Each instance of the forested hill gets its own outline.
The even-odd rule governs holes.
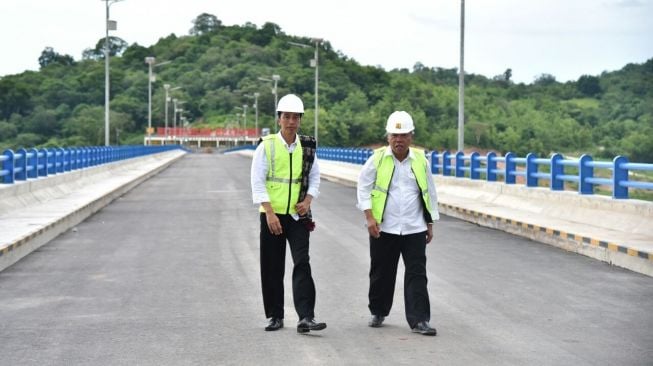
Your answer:
[[[147,125],[148,69],[143,58],[154,55],[156,62],[172,61],[154,68],[157,78],[153,86],[153,127],[161,127],[164,122],[164,84],[180,87],[173,96],[186,102],[183,107],[193,127],[218,126],[235,122],[237,107],[254,102],[246,96],[259,92],[259,127],[272,127],[274,98],[270,91],[272,84],[258,78],[279,74],[279,96],[292,92],[301,96],[307,108],[303,127],[306,133],[313,134],[314,69],[308,66],[315,50],[293,46],[289,42],[311,44],[311,38],[286,34],[277,24],[225,26],[214,15],[202,14],[193,20],[188,36],[171,34],[149,47],[129,43],[119,38],[111,37],[111,142],[140,144]],[[558,83],[554,75],[542,74],[531,84],[513,83],[509,64],[504,73],[496,76],[466,75],[465,136],[466,146],[503,152],[512,151],[520,155],[533,151],[545,156],[554,151],[572,154],[585,152],[609,158],[619,154],[628,156],[631,161],[653,162],[653,58],[642,64],[628,64],[618,71],[582,76],[575,82]],[[402,109],[412,113],[417,125],[415,143],[434,149],[456,149],[457,104],[457,70],[416,64],[410,69],[385,70],[361,64],[341,53],[327,40],[320,46],[319,133],[321,146],[360,146],[382,142],[384,121],[392,110]],[[103,38],[94,47],[85,50],[80,61],[47,47],[39,58],[40,70],[0,78],[0,147],[102,145],[104,141],[104,69]],[[250,108],[248,121],[253,120]]]

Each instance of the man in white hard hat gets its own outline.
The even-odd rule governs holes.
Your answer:
[[[314,312],[316,292],[309,261],[309,236],[314,227],[310,206],[313,198],[317,197],[319,193],[320,176],[318,163],[315,154],[316,142],[313,137],[297,134],[305,108],[300,98],[290,93],[280,99],[277,106],[277,121],[281,130],[276,134],[263,137],[254,154],[251,169],[251,182],[253,202],[260,206],[260,264],[263,299],[265,314],[269,321],[265,331],[275,331],[283,328],[284,310],[284,277],[286,246],[286,240],[289,244],[294,264],[292,278],[293,300],[298,317],[297,332],[303,333],[325,329],[326,323],[316,322]]]
[[[439,219],[435,186],[433,182],[429,163],[423,150],[410,147],[414,130],[414,124],[410,115],[404,111],[396,111],[389,116],[386,126],[388,146],[377,149],[364,165],[359,175],[357,188],[358,208],[364,212],[369,235],[371,260],[369,296],[369,309],[372,315],[368,325],[375,328],[381,327],[392,306],[399,256],[401,255],[405,265],[404,288],[405,315],[412,332],[432,336],[436,335],[436,329],[430,326],[430,306],[427,288],[426,259],[426,246],[433,239],[433,221]]]

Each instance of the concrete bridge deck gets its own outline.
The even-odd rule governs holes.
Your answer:
[[[402,281],[397,282],[395,305],[384,329],[367,328],[367,275],[369,258],[362,216],[355,208],[355,189],[324,181],[321,198],[314,201],[318,227],[312,238],[312,263],[318,291],[317,315],[330,325],[321,335],[298,336],[292,328],[295,318],[287,277],[286,330],[271,334],[262,331],[263,320],[258,273],[258,225],[249,192],[249,158],[238,156],[195,154],[151,163],[165,169],[12,266],[0,272],[0,348],[2,364],[40,365],[201,364],[338,364],[541,365],[649,365],[653,357],[652,278],[516,236],[446,217],[437,224],[435,242],[428,247],[428,269],[433,323],[440,331],[436,339],[410,334],[403,318]]]

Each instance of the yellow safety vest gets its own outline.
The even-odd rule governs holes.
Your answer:
[[[296,214],[295,204],[298,202],[301,185],[301,178],[303,159],[303,153],[299,139],[293,154],[289,153],[285,145],[275,134],[266,136],[262,138],[268,165],[268,172],[266,178],[266,187],[270,200],[271,205],[275,213],[280,214]],[[262,205],[259,211],[264,212]]]
[[[389,154],[385,156],[386,146],[375,150],[373,156],[373,163],[377,170],[376,181],[371,194],[371,206],[372,215],[379,224],[382,222],[391,180],[394,172],[394,168],[393,156]],[[428,167],[428,161],[423,150],[417,149],[411,147],[415,158],[411,160],[411,169],[416,178],[417,183],[420,190],[422,199],[425,219],[427,223],[432,222],[433,210],[428,189],[426,170]]]

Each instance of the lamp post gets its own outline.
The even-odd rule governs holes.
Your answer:
[[[164,110],[165,108],[164,116],[165,114],[164,136],[165,140],[163,141],[167,141],[168,131],[168,116],[169,108],[168,104],[169,100],[169,91],[172,85],[168,84],[164,84],[165,94],[165,99],[164,103],[165,105]]]
[[[168,136],[168,116],[169,108],[168,104],[170,100],[169,93],[171,91],[177,90],[182,88],[181,86],[177,87],[172,87],[172,89],[170,84],[164,84],[165,94],[165,137],[167,140]]]
[[[460,42],[460,59],[459,82],[459,99],[458,122],[458,135],[457,148],[459,152],[464,150],[464,0],[461,0]]]
[[[185,101],[177,100],[179,99],[175,98],[173,100],[174,109],[173,120],[173,130],[176,137],[177,131],[177,113],[180,113],[184,110],[178,107],[185,103]]]
[[[244,103],[243,108],[244,128],[245,137],[247,138],[248,134],[247,127],[247,111],[248,105]]]
[[[256,92],[252,94],[246,94],[245,96],[249,98],[254,98],[254,102],[252,106],[255,110],[255,136],[258,136],[258,98],[260,95],[260,93]]]
[[[105,43],[104,47],[105,59],[105,146],[110,146],[109,136],[110,116],[109,112],[110,110],[110,89],[109,66],[110,61],[109,40],[109,30],[117,30],[117,22],[109,20],[109,9],[112,4],[123,0],[100,0],[105,2],[106,7],[105,32]]]
[[[260,94],[261,93],[256,92],[252,95],[254,95],[255,103],[254,101],[255,115],[255,132],[257,135],[258,137],[258,98]]]
[[[319,57],[318,46],[323,40],[319,38],[314,38],[310,40],[315,44],[314,59],[310,59],[310,66],[315,68],[315,93],[314,91],[315,99],[314,136],[316,140],[316,145],[317,147],[318,135],[318,124],[319,106],[318,102],[319,98],[318,96],[319,88]],[[311,48],[312,46],[306,44],[293,42],[289,42],[290,44],[301,47],[307,48]]]
[[[145,58],[145,63],[148,64],[148,127],[147,131],[148,139],[148,145],[152,129],[152,83],[156,81],[156,77],[153,73],[153,67],[169,64],[172,61],[167,61],[159,63],[155,63],[156,57],[150,56]]]
[[[276,123],[276,118],[277,98],[277,83],[280,79],[280,75],[276,74],[273,74],[271,79],[260,77],[257,79],[264,81],[269,81],[274,83],[273,90],[272,88],[272,92],[274,95],[275,99],[273,111],[274,116],[275,124],[274,122],[275,127],[275,131],[279,132],[278,131],[278,126]]]
[[[176,127],[176,123],[177,105],[177,98],[173,98],[172,100],[173,104],[173,137],[175,132]]]

